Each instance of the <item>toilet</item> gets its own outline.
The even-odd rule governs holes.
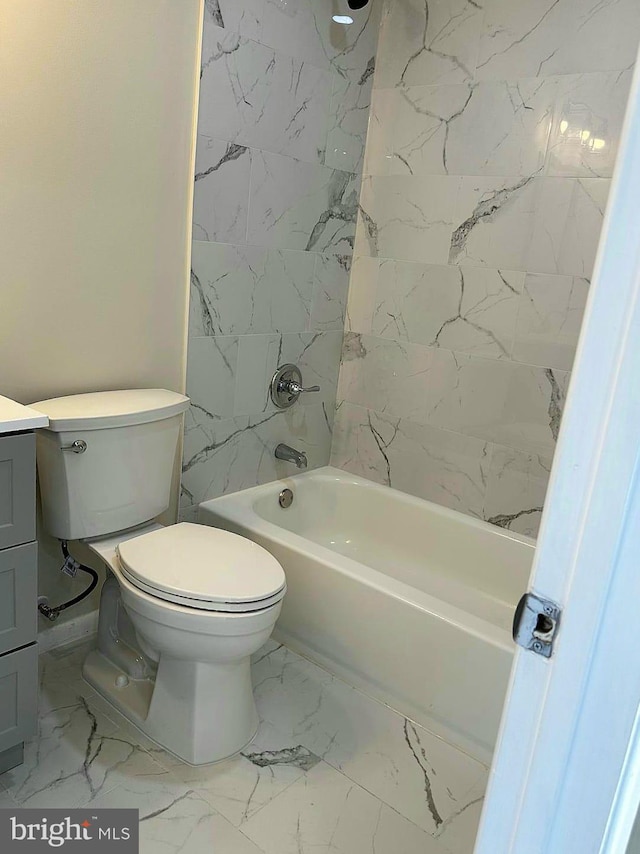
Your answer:
[[[187,397],[160,388],[79,394],[42,401],[32,406],[48,415],[50,425],[37,436],[37,459],[44,523],[47,532],[61,540],[82,540],[106,564],[108,574],[101,593],[97,648],[88,655],[83,667],[84,678],[107,700],[156,743],[194,766],[219,761],[241,751],[255,736],[258,720],[251,683],[250,656],[267,641],[277,621],[286,589],[284,571],[272,555],[254,542],[226,531],[186,522],[164,527],[153,520],[169,508],[172,478],[184,412],[190,403]]]

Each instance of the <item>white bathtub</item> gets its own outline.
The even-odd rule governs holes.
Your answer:
[[[534,542],[434,504],[328,467],[202,503],[198,521],[242,534],[267,548],[284,566],[288,588],[275,636],[348,681],[482,760],[489,760],[494,747],[513,654],[510,628],[514,607],[526,588],[534,551]],[[277,497],[286,487],[294,491],[293,505],[282,510]]]

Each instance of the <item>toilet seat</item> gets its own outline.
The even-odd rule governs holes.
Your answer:
[[[271,554],[254,542],[224,530],[190,523],[181,523],[164,528],[160,528],[120,543],[116,548],[123,575],[136,587],[159,599],[199,610],[246,613],[264,609],[281,602],[286,590],[286,580],[281,566]]]

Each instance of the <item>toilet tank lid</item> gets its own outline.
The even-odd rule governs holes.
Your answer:
[[[49,430],[55,432],[114,428],[147,423],[166,419],[185,411],[189,404],[189,397],[164,389],[135,389],[131,390],[108,391],[79,394],[49,399],[32,404],[32,408],[49,416]]]

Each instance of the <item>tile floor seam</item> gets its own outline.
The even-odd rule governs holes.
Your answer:
[[[288,783],[287,785],[272,798],[257,808],[237,825],[232,822],[231,823],[240,830],[245,823],[276,801],[296,783],[302,778],[297,778]],[[207,790],[196,787],[193,790],[208,803],[212,808],[218,812],[221,811],[211,803],[206,796]],[[225,817],[223,813],[219,813]]]
[[[385,702],[369,694],[365,691],[333,673],[317,662],[291,647],[287,647],[284,643],[278,642],[278,646],[263,657],[266,658],[283,648],[289,650],[305,662],[320,670],[338,683],[355,692],[366,700],[387,710],[404,721],[408,721],[432,737],[452,748],[489,770],[489,766],[466,750],[454,744],[439,734],[431,730],[411,717],[404,714]],[[260,662],[256,661],[252,666]]]
[[[225,761],[209,774],[190,773],[179,759],[166,753],[81,679],[82,656],[95,639],[83,639],[57,658],[44,653],[40,687],[45,707],[39,715],[39,738],[46,739],[46,760],[59,750],[70,771],[79,774],[87,721],[74,710],[86,705],[108,732],[99,734],[105,743],[122,740],[128,756],[118,759],[123,747],[105,748],[95,766],[97,794],[89,796],[80,777],[68,792],[89,804],[104,797],[108,803],[128,800],[152,810],[141,825],[141,840],[148,845],[159,844],[170,825],[153,822],[167,812],[166,821],[188,835],[186,844],[206,852],[206,839],[230,838],[224,852],[245,851],[245,841],[254,854],[287,854],[329,851],[322,822],[338,820],[340,838],[330,850],[340,854],[362,854],[373,842],[385,854],[395,851],[394,832],[415,853],[426,849],[434,854],[469,854],[487,767],[450,742],[302,655],[281,644],[255,656],[257,701],[265,703],[252,760],[246,755]],[[422,780],[403,744],[402,731],[408,721],[417,729],[413,744],[433,782],[442,824],[432,827],[420,795]],[[79,727],[71,741],[63,731],[66,720],[75,714],[77,719],[68,726]],[[0,792],[19,807],[0,775]],[[305,822],[296,846],[295,819]],[[339,792],[350,792],[354,800],[343,803]],[[64,798],[64,787],[54,790],[53,800]],[[247,815],[242,814],[244,804],[258,805]],[[41,781],[58,772],[50,767]],[[101,775],[109,785],[100,789]],[[66,694],[75,698],[68,704]]]

